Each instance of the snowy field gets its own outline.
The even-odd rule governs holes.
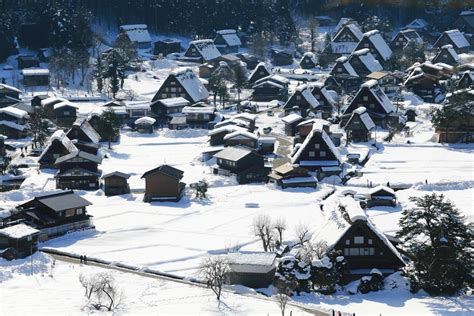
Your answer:
[[[277,303],[249,291],[244,295],[239,295],[228,292],[223,293],[222,303],[218,303],[214,295],[209,289],[121,272],[94,267],[56,261],[55,264],[47,255],[35,254],[33,263],[35,272],[32,276],[29,259],[16,261],[17,267],[13,268],[4,260],[0,258],[0,315],[31,315],[33,309],[35,315],[78,315],[98,313],[88,307],[84,294],[84,290],[79,281],[79,275],[91,275],[101,272],[110,272],[116,280],[119,289],[123,292],[122,304],[115,313],[129,315],[159,314],[216,315],[276,315],[280,313]],[[292,311],[296,315],[311,315],[296,306],[287,306],[287,312]],[[16,274],[14,278],[7,276],[12,272]],[[17,300],[21,296],[23,304]]]

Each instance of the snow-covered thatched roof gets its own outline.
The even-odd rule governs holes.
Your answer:
[[[188,44],[191,46],[192,44],[198,51],[204,60],[208,61],[212,60],[221,56],[221,54],[215,45],[213,40],[211,39],[201,39],[203,40],[198,40],[192,41]]]
[[[232,29],[227,29],[223,30],[219,30],[215,32],[220,35],[221,35],[224,40],[227,44],[229,46],[238,46],[242,45],[241,41],[237,34],[236,30]]]
[[[147,26],[146,24],[137,24],[133,25],[124,25],[120,26],[120,30],[124,32],[130,40],[131,42],[140,43],[147,43],[151,42],[151,37],[148,31]]]
[[[207,99],[210,96],[208,91],[199,79],[190,68],[183,69],[173,72],[173,74],[192,99],[194,103]]]
[[[40,233],[40,231],[32,227],[22,223],[0,229],[0,235],[5,236],[12,239],[19,239],[34,235]]]
[[[359,90],[359,92],[364,88],[365,88],[369,89],[372,94],[379,102],[387,114],[390,113],[395,112],[395,108],[393,104],[387,96],[380,88],[377,81],[375,80],[370,80],[361,85],[361,90]]]
[[[7,106],[9,107],[1,108],[0,109],[0,113],[8,114],[8,115],[21,119],[28,118],[29,116],[27,112],[25,111],[12,106]]]
[[[48,151],[52,145],[54,141],[60,142],[68,152],[69,153],[71,153],[78,150],[72,141],[68,138],[63,130],[56,130],[50,138],[45,148],[40,156],[38,160],[40,161],[42,158]]]
[[[370,72],[380,71],[384,69],[383,68],[382,66],[379,62],[373,55],[370,51],[369,49],[365,48],[360,50],[354,51],[351,55],[349,59],[351,60],[353,58],[358,58],[365,66]]]
[[[373,45],[378,52],[380,54],[384,61],[388,60],[391,56],[392,55],[392,51],[383,38],[379,30],[373,30],[368,32],[364,33],[364,37],[368,38],[368,39]]]
[[[444,32],[450,39],[457,49],[458,48],[465,48],[470,46],[469,42],[468,41],[464,35],[457,29],[452,29],[454,30],[449,30]]]

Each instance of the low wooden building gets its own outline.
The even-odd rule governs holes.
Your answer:
[[[227,278],[226,283],[231,284],[236,284],[254,288],[266,288],[272,283],[275,273],[277,264],[276,263],[276,253],[266,252],[235,252],[227,254],[226,259],[229,265],[230,270],[226,277]]]
[[[389,45],[393,52],[394,51],[401,51],[405,48],[406,48],[409,43],[414,43],[421,46],[423,44],[423,40],[416,31],[417,30],[411,29],[402,29],[404,30],[400,30],[397,34],[392,40]]]
[[[28,135],[27,134],[28,129],[26,125],[19,124],[15,123],[15,122],[2,120],[1,122],[0,120],[0,134],[5,136],[9,138],[10,139],[17,139],[24,138]]]
[[[291,158],[291,163],[312,171],[316,171],[318,174],[318,179],[333,175],[339,176],[342,170],[341,166],[342,162],[342,159],[339,152],[321,124],[314,123],[311,132],[307,135],[303,142],[303,143],[295,145],[295,149]]]
[[[163,99],[180,97],[184,98],[193,104],[205,100],[209,97],[209,93],[203,84],[190,68],[182,70],[178,70],[171,73],[168,76],[162,84],[153,98],[152,102]]]
[[[272,63],[277,66],[292,65],[294,61],[293,56],[290,52],[282,50],[277,50],[273,49],[271,52]]]
[[[168,123],[168,128],[174,130],[180,130],[187,129],[189,126],[187,122],[187,117],[184,115],[174,115]]]
[[[170,39],[163,39],[165,40],[160,40],[154,43],[154,52],[153,50],[154,55],[160,55],[165,56],[172,53],[179,53],[181,50],[181,42],[180,40]]]
[[[345,124],[355,110],[360,107],[365,107],[373,122],[378,126],[386,127],[390,120],[399,120],[395,115],[395,108],[393,104],[384,92],[380,88],[376,80],[369,80],[363,84],[350,104],[345,110],[342,117],[342,124]]]
[[[98,143],[100,142],[100,136],[88,122],[86,119],[82,119],[80,120],[76,120],[66,135],[71,140],[77,139],[85,142]]]
[[[53,120],[55,119],[54,106],[56,104],[64,102],[68,102],[68,100],[59,97],[51,96],[52,97],[43,98],[40,100],[34,101],[40,103],[40,107],[43,108],[46,113],[47,118]]]
[[[146,24],[136,24],[132,25],[120,25],[120,33],[125,34],[129,41],[133,44],[139,49],[147,49],[151,48],[152,41]]]
[[[54,104],[54,106],[53,106],[56,123],[57,125],[62,126],[70,126],[76,121],[77,117],[77,106],[76,106],[72,103],[68,101],[64,101]]]
[[[12,225],[0,229],[0,256],[9,260],[24,258],[36,252],[38,248],[38,240],[40,233],[40,231],[23,223]]]
[[[225,144],[226,147],[235,146],[244,146],[253,149],[257,149],[258,136],[255,134],[245,131],[234,131],[236,132],[229,133],[224,136],[224,140]]]
[[[432,60],[433,65],[434,64],[441,63],[447,64],[453,66],[457,66],[460,62],[460,58],[458,54],[456,52],[453,47],[453,45],[444,45]]]
[[[358,50],[354,51],[349,57],[348,62],[351,66],[355,73],[360,77],[364,77],[374,72],[383,70],[382,64],[377,60],[374,54],[372,54],[368,48]]]
[[[351,116],[344,127],[344,129],[346,132],[346,137],[347,143],[354,142],[368,142],[371,138],[371,132],[375,127],[374,123],[367,112],[365,107],[360,107],[353,111]]]
[[[152,134],[154,130],[154,125],[157,121],[153,118],[149,117],[145,116],[147,117],[142,117],[138,119],[134,122],[134,127],[137,132],[147,134]]]
[[[226,147],[213,156],[216,158],[217,166],[213,168],[213,173],[223,175],[229,176],[233,174],[236,175],[237,182],[240,184],[255,182],[261,182],[265,180],[268,173],[267,169],[264,166],[264,158],[255,151],[249,148],[241,147]]]
[[[213,60],[221,55],[214,42],[212,39],[200,39],[202,40],[197,40],[189,42],[189,46],[184,54],[184,56],[187,60],[196,62],[201,63],[213,61]]]
[[[308,85],[311,90],[311,93],[319,103],[318,109],[323,119],[327,119],[332,117],[334,111],[337,104],[336,98],[338,97],[335,91],[333,89],[332,91],[328,90],[325,84],[321,82],[317,82],[313,83],[309,83]]]
[[[0,84],[0,108],[1,108],[15,104],[19,102],[20,102],[20,98],[21,90],[18,89],[14,87],[1,83]]]
[[[18,69],[33,68],[37,68],[40,66],[39,61],[37,58],[37,57],[29,55],[22,55],[17,57],[18,67]]]
[[[387,186],[379,185],[379,186],[372,188],[369,192],[367,203],[368,208],[369,207],[378,206],[389,206],[393,207],[396,206],[397,202],[395,191]]]
[[[319,107],[319,101],[312,95],[311,90],[308,86],[304,84],[297,87],[294,92],[289,98],[283,107],[286,115],[293,111],[298,110],[300,115],[304,117],[308,116],[311,113],[316,113]]]
[[[309,187],[316,188],[318,183],[317,178],[309,175],[307,170],[303,168],[294,166],[288,163],[287,163],[275,168],[274,168],[268,176],[270,183],[275,183],[283,189],[287,188],[304,187]]]
[[[300,68],[305,69],[312,69],[316,67],[317,65],[317,60],[315,54],[311,52],[305,52],[299,63]]]
[[[72,231],[85,229],[94,227],[90,218],[91,216],[87,214],[87,208],[91,203],[70,190],[57,193],[43,195],[36,197],[29,201],[18,206],[15,213],[10,219],[14,220],[21,219],[30,225],[41,231],[40,240],[46,240],[53,237],[65,234]]]
[[[470,45],[468,41],[464,35],[457,29],[454,29],[443,32],[433,45],[435,47],[441,48],[446,45],[451,45],[457,53],[468,53],[469,49],[470,49]]]
[[[210,106],[203,103],[199,103],[191,106],[187,106],[182,109],[182,113],[186,116],[186,123],[189,127],[194,128],[198,128],[209,129],[213,127],[213,123],[216,117],[216,110],[214,106]]]
[[[380,31],[376,30],[371,30],[371,31],[364,33],[362,38],[356,47],[354,51],[365,49],[369,49],[370,52],[382,65],[389,60],[392,54],[392,51],[381,35]]]
[[[41,94],[43,95],[35,95],[31,100],[31,106],[34,107],[38,107],[38,108],[42,106],[42,101],[47,99],[51,97],[50,96],[46,94]]]
[[[352,53],[355,49],[360,41],[363,37],[363,33],[362,32],[356,23],[351,23],[349,22],[339,28],[337,32],[333,37],[330,44],[331,46],[332,53],[336,55],[348,55]]]
[[[162,165],[144,173],[141,178],[145,180],[145,190],[144,201],[148,202],[161,201],[159,202],[174,201],[179,201],[184,194],[185,183],[181,182],[184,172],[178,169],[168,165]]]
[[[55,167],[59,169],[55,176],[56,182],[56,188],[61,189],[98,190],[100,185],[99,180],[101,173],[97,166],[102,162],[102,158],[100,156],[91,154],[83,151],[78,150],[66,155],[59,157],[55,162]]]
[[[38,159],[39,164],[41,168],[50,168],[54,167],[54,162],[60,157],[69,154],[78,150],[71,140],[70,140],[62,130],[56,130],[50,138],[41,154]]]
[[[322,227],[313,237],[313,241],[326,243],[329,251],[334,250],[338,251],[344,256],[347,263],[346,267],[351,274],[355,276],[366,275],[371,269],[376,268],[380,270],[385,276],[399,270],[405,266],[405,261],[386,235],[375,226],[360,205],[360,203],[350,196],[340,197],[336,208],[331,212],[332,216],[319,226]]]
[[[261,62],[257,64],[257,65],[250,74],[248,78],[248,84],[252,84],[261,79],[267,77],[271,75],[271,69],[263,62]]]
[[[151,115],[155,118],[161,122],[167,122],[175,115],[181,113],[184,108],[190,105],[190,102],[186,99],[182,97],[175,97],[171,98],[161,99],[152,102],[150,106],[151,110]]]
[[[27,69],[23,69],[21,72],[23,79],[23,85],[26,86],[49,86],[50,82],[50,73],[48,69],[38,68],[29,68]]]
[[[252,100],[257,101],[263,101],[282,100],[286,99],[288,91],[286,86],[271,80],[266,80],[266,78],[262,78],[259,82],[252,86],[253,91],[252,94]]]
[[[242,43],[238,35],[237,34],[236,30],[232,29],[227,29],[221,30],[216,31],[216,36],[214,39],[214,43],[217,48],[221,54],[237,53]]]
[[[379,86],[385,94],[392,94],[397,92],[401,87],[403,82],[403,78],[405,74],[400,72],[393,72],[377,71],[365,76],[369,80],[376,80]]]
[[[130,193],[130,188],[127,181],[130,177],[130,175],[119,171],[108,173],[102,176],[103,182],[103,190],[106,196],[110,196],[121,195]]]
[[[240,54],[236,54],[236,55],[241,61],[245,63],[248,70],[252,70],[256,68],[259,63],[259,61],[257,57],[253,55],[246,53],[238,53]]]
[[[290,136],[295,136],[295,135],[297,131],[297,125],[304,120],[303,117],[298,114],[294,113],[292,113],[282,118],[282,120],[284,124],[285,135]]]

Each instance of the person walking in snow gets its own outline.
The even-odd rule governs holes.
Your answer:
[[[80,262],[82,265],[83,261],[83,255],[80,255]]]
[[[87,264],[87,258],[85,254],[83,257],[84,264]]]

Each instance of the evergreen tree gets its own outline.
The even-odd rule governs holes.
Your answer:
[[[313,289],[324,294],[333,294],[336,290],[336,286],[341,283],[346,273],[345,268],[346,263],[344,257],[337,251],[332,251],[322,258],[314,260],[311,264],[311,280]]]
[[[245,67],[244,67],[240,65],[240,66],[235,69],[234,72],[234,87],[237,91],[238,103],[238,107],[240,111],[240,106],[241,102],[240,95],[242,91],[242,90],[246,85],[248,81],[247,73]]]
[[[120,122],[118,117],[115,113],[113,109],[108,109],[103,111],[100,117],[98,132],[102,138],[108,141],[108,148],[111,149],[111,142],[115,139],[120,135]]]
[[[216,75],[213,73],[210,78],[208,84],[208,88],[213,94],[213,101],[215,107],[216,105],[217,97],[221,88],[222,84],[223,86],[223,81],[221,77]]]
[[[33,113],[30,116],[29,122],[30,126],[30,132],[32,136],[33,140],[34,147],[42,146],[45,142],[47,137],[49,134],[49,126],[48,121],[46,117],[46,112],[44,108],[35,108]]]
[[[327,34],[325,39],[324,46],[324,50],[319,53],[318,58],[319,63],[322,68],[326,68],[333,60],[333,56],[331,47],[330,43],[331,39],[329,34]]]
[[[473,228],[472,223],[466,223],[464,217],[460,215],[454,204],[441,195],[433,193],[420,197],[411,197],[410,201],[414,202],[416,207],[404,210],[399,223],[401,229],[397,235],[401,240],[403,248],[412,261],[406,271],[411,281],[412,290],[416,291],[421,288],[433,295],[454,294],[473,284],[472,272],[474,267],[473,260]]]
[[[103,72],[102,57],[99,55],[97,58],[95,65],[95,68],[93,74],[94,79],[96,80],[97,90],[100,93],[102,93],[103,89]]]

